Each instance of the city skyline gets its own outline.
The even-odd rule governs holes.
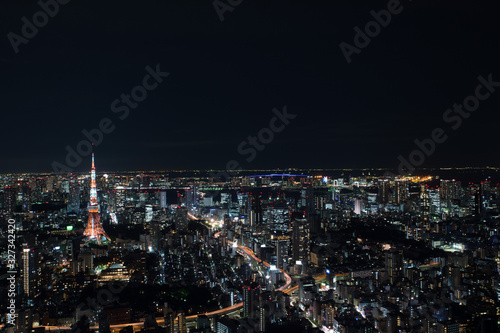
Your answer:
[[[0,229],[12,223],[21,246],[19,269],[5,272],[19,276],[16,323],[19,332],[32,332],[28,329],[131,332],[129,327],[142,332],[229,332],[233,329],[247,327],[263,332],[295,328],[297,332],[315,332],[314,327],[334,333],[346,328],[362,328],[367,332],[390,332],[392,325],[422,333],[422,325],[430,325],[438,330],[497,329],[493,313],[499,308],[492,298],[482,303],[474,299],[483,289],[472,287],[492,283],[491,293],[498,293],[498,201],[500,185],[492,182],[484,169],[465,169],[463,174],[469,181],[430,174],[423,176],[368,175],[335,177],[294,174],[259,174],[234,177],[226,181],[207,176],[171,176],[163,174],[96,174],[93,158],[91,170],[85,177],[67,173],[1,178],[0,203]],[[106,242],[100,243],[87,231],[96,211],[106,231]],[[72,296],[51,305],[57,309],[70,308],[69,314],[54,316],[46,312],[44,297]],[[397,292],[403,283],[419,301],[406,309],[406,294]],[[95,296],[76,306],[74,302],[87,290],[94,290]],[[435,297],[441,302],[451,302],[452,309],[432,306]],[[167,302],[153,288],[160,288],[171,295]],[[404,300],[389,306],[394,292]],[[476,318],[477,305],[486,311]],[[457,296],[442,296],[443,291],[455,292]],[[212,293],[223,297],[213,304]],[[419,285],[417,275],[424,278],[425,286]],[[80,308],[92,311],[84,318]],[[48,281],[45,274],[58,271]],[[478,285],[471,284],[470,278],[477,279]],[[482,268],[474,266],[471,262],[487,266]]]
[[[306,5],[300,3],[242,4],[224,13],[222,22],[212,3],[191,5],[151,3],[138,12],[131,2],[123,2],[119,6],[94,2],[85,4],[61,1],[57,12],[25,43],[19,43],[16,52],[10,39],[4,37],[1,67],[4,72],[2,107],[6,126],[0,134],[2,142],[10,142],[3,151],[4,160],[0,172],[50,172],[54,161],[64,164],[68,146],[76,150],[79,142],[86,139],[82,131],[99,128],[102,119],[110,118],[113,130],[104,135],[99,147],[102,153],[101,170],[224,169],[227,161],[237,159],[244,169],[307,168],[355,168],[374,167],[397,169],[400,155],[406,158],[417,147],[413,141],[428,139],[435,128],[443,128],[447,137],[423,163],[421,167],[449,167],[500,165],[494,150],[495,135],[500,119],[496,110],[499,100],[494,91],[455,131],[458,120],[443,120],[444,114],[474,92],[480,76],[487,80],[491,73],[493,83],[500,80],[497,60],[500,50],[494,31],[498,30],[498,22],[492,18],[495,6],[493,1],[479,7],[462,0],[440,5],[419,1],[402,1],[387,25],[347,61],[342,43],[355,47],[356,27],[361,30],[388,6],[388,1]],[[269,125],[274,109],[281,110],[285,105],[296,117],[249,163],[238,151],[239,144]],[[42,9],[37,3],[3,4],[2,17],[4,35],[11,33],[23,38],[23,25]],[[131,101],[133,108],[121,99],[122,94],[130,94],[158,66],[164,77],[147,79],[147,97]],[[74,170],[85,171],[81,163]],[[263,17],[254,23],[253,17]],[[130,24],[123,17],[131,17]]]
[[[498,0],[384,0],[336,1],[286,0],[133,1],[19,0],[0,2],[0,93],[2,158],[0,166],[0,333],[500,333],[500,158],[497,134],[500,128],[500,25]]]

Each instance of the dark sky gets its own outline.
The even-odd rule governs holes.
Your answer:
[[[403,12],[393,16],[390,23],[348,64],[339,46],[341,42],[353,44],[355,26],[362,28],[373,19],[369,11],[387,9],[387,1],[256,1],[244,0],[220,21],[211,1],[91,1],[72,0],[59,8],[59,12],[15,53],[7,36],[10,31],[22,36],[23,15],[30,21],[40,7],[35,1],[2,1],[0,8],[1,47],[0,106],[2,113],[2,160],[0,172],[50,171],[53,160],[65,164],[66,146],[75,147],[84,137],[81,130],[96,128],[103,117],[111,119],[116,130],[104,136],[96,151],[97,170],[223,169],[229,160],[238,160],[244,168],[288,168],[397,167],[399,155],[407,156],[416,147],[413,140],[428,138],[433,128],[442,127],[449,137],[423,162],[423,167],[500,165],[498,132],[500,128],[500,90],[493,94],[455,131],[443,119],[443,112],[474,92],[480,75],[500,81],[500,26],[498,1],[451,0],[447,1],[401,1]],[[238,152],[237,146],[248,137],[269,126],[273,108],[282,109],[284,105],[297,117],[248,163]],[[109,108],[112,102],[142,82],[147,67],[157,65],[171,74],[122,120]],[[87,155],[75,171],[89,170],[90,159]]]

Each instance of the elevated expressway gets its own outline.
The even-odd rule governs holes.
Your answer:
[[[226,315],[230,316],[239,315],[243,307],[243,302],[241,302],[231,306],[210,312],[193,315],[186,317],[186,326],[190,328],[196,326],[196,320],[199,315],[205,315],[208,317]],[[258,258],[250,248],[240,245],[234,245],[238,248],[238,252],[252,259],[266,267],[270,267],[270,264]],[[286,284],[276,290],[282,291],[287,294],[291,294],[297,290],[299,286],[292,286],[292,278],[280,268],[280,270],[284,275],[286,282]],[[135,332],[143,328],[144,322],[134,322],[132,323],[110,325],[111,331],[116,333],[120,330],[131,325]],[[56,326],[36,326],[33,328],[40,327],[44,327],[48,331],[70,330],[70,327]],[[316,282],[326,279],[326,274],[322,273],[314,276]],[[164,323],[164,318],[156,318],[157,323],[160,324]],[[90,329],[98,329],[98,326],[94,326]],[[190,214],[192,219],[197,219]],[[175,323],[177,323],[176,319]]]

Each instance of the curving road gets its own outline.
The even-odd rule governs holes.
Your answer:
[[[193,315],[186,317],[186,325],[191,326],[196,322],[196,320],[199,315],[205,315],[209,317],[218,315],[238,314],[243,307],[243,302],[241,302],[228,307],[210,312]],[[286,284],[276,290],[282,291],[287,294],[291,294],[298,289],[298,286],[291,287],[292,279],[287,273],[280,269],[280,270],[284,275],[286,280]],[[241,245],[237,245],[241,252],[247,255],[256,261],[263,264],[266,267],[270,267],[270,264],[258,258],[253,251],[249,248]],[[128,326],[132,326],[133,328],[138,330],[143,327],[144,322],[137,322],[133,323],[128,323],[124,324],[110,325],[110,329],[122,329]],[[43,327],[47,330],[66,330],[70,329],[69,327],[55,326],[34,326],[37,327]],[[326,278],[326,274],[314,275],[315,280],[322,280]],[[156,319],[159,324],[164,322],[164,318],[158,318]],[[193,219],[197,219],[195,217],[188,213],[188,216]],[[98,325],[90,328],[93,329],[98,329]]]
[[[236,246],[253,259],[267,267],[270,267],[270,264],[258,258],[253,251],[249,248],[241,245]],[[290,276],[285,272],[281,269],[278,270],[283,273],[285,277],[286,281],[285,285],[277,289],[277,290],[281,291],[285,291],[290,287],[292,280]]]

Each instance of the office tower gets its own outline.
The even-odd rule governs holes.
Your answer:
[[[41,178],[34,178],[29,181],[29,186],[31,187],[32,191],[32,196],[31,194],[32,199],[32,203],[38,203],[42,201],[43,199],[43,195],[45,184],[45,179]]]
[[[160,226],[160,222],[156,220],[152,220],[151,223],[151,237],[153,248],[154,251],[158,251],[160,249],[161,235],[162,237]]]
[[[22,292],[28,299],[32,299],[37,296],[38,292],[38,285],[39,279],[37,279],[37,266],[36,255],[34,249],[28,248],[27,244],[23,244],[22,255],[21,277],[22,279]]]
[[[318,235],[320,232],[320,222],[319,215],[316,215],[316,211],[314,189],[311,183],[307,183],[302,188],[300,201],[301,205],[300,209],[305,213],[305,217],[307,220],[309,234]]]
[[[461,286],[462,280],[462,273],[460,267],[453,266],[449,266],[448,269],[447,274],[448,272],[447,281],[447,285],[450,287],[454,288],[458,288]]]
[[[23,212],[27,212],[31,211],[32,194],[32,190],[30,186],[29,186],[27,182],[22,182],[19,195],[21,206],[21,211]]]
[[[260,294],[259,307],[259,319],[260,331],[262,332],[266,332],[266,327],[267,329],[268,324],[271,320],[270,315],[271,317],[271,306],[273,306],[272,297],[272,293],[269,291],[265,291]]]
[[[300,214],[295,214],[295,212],[292,216],[292,256],[294,263],[300,260],[305,267],[307,263],[309,258],[310,235],[309,224],[307,218],[299,218]]]
[[[485,201],[489,201],[491,198],[492,191],[491,186],[491,181],[487,180],[486,181],[482,181],[481,184],[480,189],[481,187],[481,194],[483,198]]]
[[[166,209],[167,207],[167,196],[165,191],[161,191],[163,192],[160,192],[160,208],[162,209]]]
[[[441,213],[441,209],[440,190],[438,189],[429,189],[428,192],[430,203],[430,213],[433,215],[438,215]]]
[[[257,283],[246,280],[245,279],[243,287],[243,317],[256,320],[259,314],[258,311],[259,301],[260,287]]]
[[[232,319],[225,317],[221,317],[223,318],[217,318],[215,325],[216,329],[215,330],[216,333],[235,333],[239,332],[240,325],[238,321],[239,320]]]
[[[69,196],[69,205],[68,210],[74,212],[78,212],[80,209],[80,187],[77,179],[72,179],[70,183]]]
[[[186,207],[180,207],[182,208],[177,208],[175,211],[175,222],[178,229],[183,229],[187,228],[190,220],[189,221],[188,215],[188,211]]]
[[[254,210],[252,209],[250,209],[249,212],[249,223],[251,228],[254,228],[256,224],[256,215]]]
[[[203,332],[210,332],[210,322],[209,318],[205,315],[198,315],[197,318],[197,323],[196,327],[198,331]]]
[[[363,200],[359,198],[357,198],[355,199],[354,208],[354,214],[359,215],[360,215],[362,210],[362,206]]]
[[[288,250],[290,242],[289,238],[285,236],[281,236],[274,242],[276,251],[276,264],[278,268],[284,269],[288,260]]]
[[[153,217],[153,209],[152,205],[147,204],[146,206],[145,204],[145,222],[151,222]]]
[[[190,189],[186,189],[184,193],[183,202],[188,209],[188,210],[192,209],[194,201],[193,200],[193,192],[192,188],[188,188]]]
[[[330,327],[334,325],[335,317],[335,309],[333,305],[334,304],[323,304],[322,307],[321,311],[322,315],[322,322],[324,326]]]
[[[91,177],[90,196],[90,200],[88,208],[89,213],[87,225],[84,232],[84,236],[87,236],[90,240],[99,242],[104,241],[110,241],[109,237],[104,230],[101,224],[99,210],[99,206],[97,200],[96,174],[95,170],[94,157],[94,153],[92,149],[92,162]]]
[[[164,316],[164,322],[166,331],[164,332],[169,333],[175,333],[175,318],[174,313],[170,311],[171,312],[167,312]]]
[[[309,184],[306,184],[308,185],[302,187],[301,192],[301,196],[300,200],[301,204],[301,209],[305,210],[306,214],[314,209],[314,191],[313,187]]]
[[[199,184],[197,183],[191,185],[192,193],[192,202],[193,206],[198,206],[199,202],[199,195],[200,197],[199,188]]]
[[[393,284],[400,276],[403,268],[403,254],[402,250],[391,249],[385,253],[385,268],[389,279],[389,283]]]
[[[186,317],[184,312],[181,309],[177,317],[178,321],[178,332],[181,333],[187,333],[186,321]]]
[[[440,180],[440,196],[441,204],[442,208],[450,209],[452,204],[457,204],[457,200],[461,199],[461,194],[462,190],[460,182],[455,180]]]
[[[311,276],[305,276],[307,277],[302,277],[299,281],[299,301],[304,304],[309,302],[310,300],[311,302],[310,296],[314,294],[317,290],[316,284],[314,278]]]
[[[262,201],[261,194],[257,192],[256,192],[252,194],[252,211],[254,214],[252,227],[261,226],[262,224],[263,218],[263,214]]]
[[[4,188],[4,196],[3,209],[7,211],[9,213],[14,213],[16,209],[17,203],[17,188],[12,186],[8,186]]]
[[[87,269],[90,270],[94,269],[93,259],[93,255],[90,253],[79,253],[78,255],[78,259],[79,267],[78,271],[86,271]]]
[[[390,181],[387,179],[379,179],[378,184],[378,189],[377,202],[382,203],[387,203],[389,202],[390,194]]]
[[[268,229],[273,232],[285,233],[289,231],[289,224],[290,216],[288,207],[268,207],[265,212],[265,224]]]
[[[17,321],[17,332],[22,333],[31,333],[33,328],[33,312],[31,308],[27,308],[19,311]]]
[[[249,207],[248,198],[248,193],[243,192],[239,192],[238,194],[237,192],[237,198],[238,204],[241,209],[243,214],[245,215],[249,214],[247,212],[248,205]]]
[[[428,216],[430,212],[430,200],[429,195],[424,184],[420,185],[420,191],[419,195],[420,201],[420,209],[424,216]]]
[[[231,202],[232,200],[231,195],[232,194],[228,192],[224,192],[220,194],[221,196],[220,203],[223,207],[227,207]]]
[[[54,177],[51,176],[46,179],[46,190],[47,192],[51,192],[54,191]]]
[[[409,181],[402,179],[397,179],[394,183],[394,188],[392,194],[392,201],[393,203],[398,205],[404,203],[409,197]]]
[[[489,180],[481,182],[480,187],[480,200],[479,205],[480,213],[484,215],[485,211],[486,213],[486,208],[490,206],[490,202],[492,198],[491,182]]]
[[[437,331],[435,332],[442,333],[459,333],[460,331],[458,322],[456,322],[449,320],[451,321],[439,322],[437,324]]]
[[[31,296],[30,289],[30,260],[30,249],[28,248],[24,248],[22,258],[23,262],[22,269],[23,269],[22,274],[23,280],[22,287],[23,293],[29,297]]]

